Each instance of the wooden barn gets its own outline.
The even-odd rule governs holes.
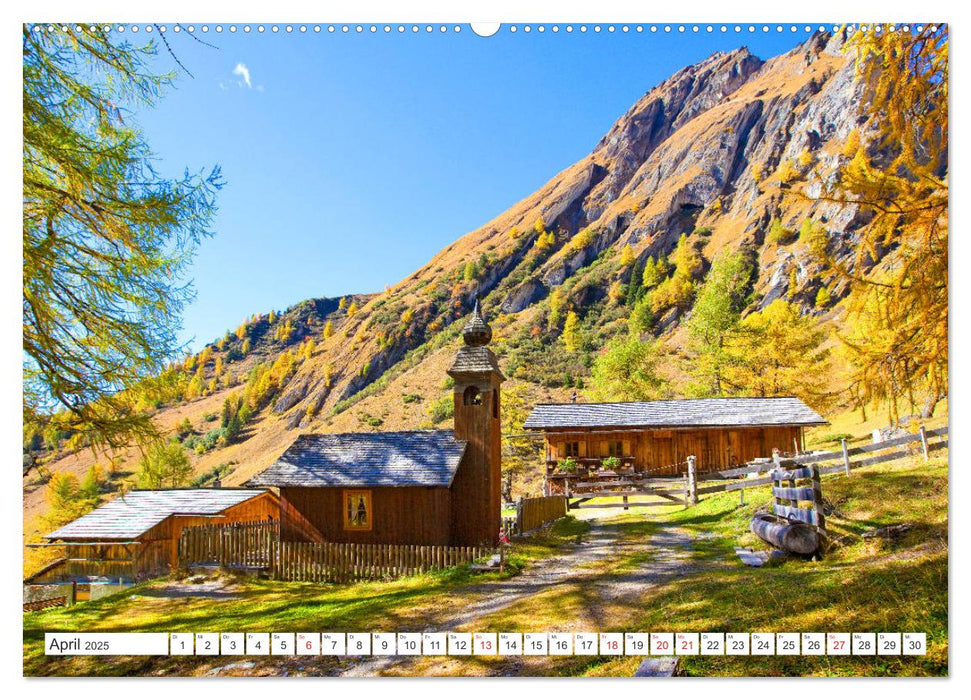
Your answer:
[[[771,457],[774,451],[786,453],[804,450],[803,431],[805,427],[827,424],[825,420],[800,400],[792,397],[772,398],[725,398],[691,399],[644,402],[545,404],[537,405],[524,423],[524,429],[544,432],[547,480],[570,477],[557,467],[566,457],[575,462],[580,471],[603,469],[605,458],[614,466],[608,470],[616,474],[648,473],[659,476],[682,474],[686,469],[686,458],[696,456],[698,471],[711,471],[743,464],[758,458]]]
[[[248,482],[251,486],[278,487],[280,492],[281,538],[285,541],[465,546],[495,544],[501,525],[500,479],[500,383],[504,381],[495,356],[487,346],[493,333],[478,312],[478,304],[463,331],[464,344],[447,373],[454,379],[454,430],[444,430],[301,435],[274,464]]]
[[[178,542],[183,528],[200,524],[254,522],[279,519],[279,502],[275,494],[264,490],[237,488],[187,488],[156,490],[132,490],[45,536],[49,546],[64,547],[65,557],[31,578],[30,583],[46,583],[99,580],[132,582],[168,572],[178,561]]]

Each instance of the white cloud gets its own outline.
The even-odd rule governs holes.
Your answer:
[[[236,65],[233,71],[234,76],[235,75],[241,76],[247,88],[252,88],[253,86],[251,80],[250,72],[247,66],[241,62]]]

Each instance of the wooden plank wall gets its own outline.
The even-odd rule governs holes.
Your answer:
[[[343,516],[343,488],[303,488],[283,487],[281,491],[281,537],[283,541],[317,541],[357,543],[448,545],[450,534],[450,489],[435,487],[384,487],[368,489],[372,494],[372,526],[370,530],[345,530]],[[498,535],[499,524],[498,518],[495,530]]]
[[[604,432],[591,431],[581,432],[554,431],[546,433],[547,452],[552,460],[564,457],[563,447],[566,442],[579,441],[581,456],[600,458],[607,456],[603,452],[603,442],[610,440],[619,440],[630,444],[635,471],[650,471],[657,475],[685,473],[687,456],[697,456],[697,469],[701,472],[727,468],[745,463],[760,457],[771,457],[773,449],[790,454],[796,445],[803,449],[801,430],[797,425],[761,428],[658,430]]]

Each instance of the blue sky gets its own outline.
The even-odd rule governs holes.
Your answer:
[[[183,338],[196,350],[253,313],[281,309],[306,298],[376,291],[405,277],[443,247],[481,225],[545,183],[552,175],[588,154],[614,121],[648,90],[674,72],[715,52],[745,45],[763,59],[786,51],[807,37],[800,24],[799,33],[634,33],[509,33],[505,28],[490,39],[476,36],[464,25],[460,33],[334,33],[197,34],[218,49],[168,31],[170,44],[193,78],[181,72],[174,85],[155,106],[134,115],[167,176],[220,164],[227,184],[219,194],[214,237],[202,243],[191,271],[198,297],[185,313]],[[177,68],[162,46],[156,61],[164,71]]]

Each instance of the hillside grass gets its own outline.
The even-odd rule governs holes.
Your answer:
[[[822,478],[823,497],[835,509],[826,521],[835,545],[822,561],[793,559],[772,567],[754,568],[743,565],[733,552],[736,545],[769,549],[747,529],[754,511],[771,503],[770,487],[747,490],[745,505],[740,505],[738,493],[716,494],[685,510],[641,508],[609,519],[620,530],[622,541],[642,540],[669,529],[691,534],[688,564],[691,570],[658,587],[645,586],[628,600],[599,604],[583,586],[560,586],[475,623],[477,631],[594,631],[855,632],[906,631],[927,633],[928,655],[892,657],[683,656],[682,667],[688,676],[824,676],[948,675],[947,459],[945,455],[925,464],[920,457],[859,469],[849,478],[835,475]],[[545,675],[632,675],[643,657],[550,657],[533,671]],[[600,563],[605,578],[622,575],[652,559],[650,551]],[[463,660],[465,674],[503,674],[516,662],[507,659],[489,660]],[[900,541],[865,540],[860,536],[870,529],[905,522],[914,526]],[[417,670],[433,672],[426,662]]]
[[[267,581],[250,577],[222,576],[218,580],[222,585],[214,594],[176,597],[165,592],[177,584],[190,591],[193,585],[174,577],[140,584],[99,600],[71,607],[24,614],[24,675],[190,675],[227,662],[225,658],[181,657],[163,658],[117,657],[45,657],[43,650],[44,632],[198,632],[249,631],[253,632],[344,631],[424,631],[428,617],[436,611],[453,609],[462,602],[451,595],[469,585],[516,576],[525,567],[556,554],[567,543],[589,531],[590,524],[568,517],[518,544],[509,556],[505,572],[473,573],[466,565],[395,580],[338,584]]]
[[[735,557],[734,546],[764,547],[748,530],[751,514],[772,502],[768,486],[746,490],[744,506],[736,492],[709,496],[693,507],[641,508],[602,519],[618,536],[618,553],[583,565],[577,572],[594,578],[552,585],[461,628],[465,631],[760,631],[927,632],[928,655],[917,657],[734,657],[682,656],[684,673],[697,676],[888,676],[948,675],[948,469],[946,452],[926,464],[919,456],[855,470],[852,476],[827,475],[822,482],[833,546],[821,562],[795,559],[771,567],[748,568]],[[165,582],[147,583],[103,600],[66,609],[24,615],[24,667],[26,675],[193,675],[239,660],[222,657],[122,658],[46,658],[41,650],[44,630],[152,631],[409,631],[427,629],[441,613],[470,603],[469,583],[512,576],[582,540],[591,523],[570,517],[539,535],[516,544],[507,573],[475,576],[462,567],[396,581],[335,585],[231,579],[227,598],[163,598],[159,592]],[[632,675],[642,657],[474,657],[424,658],[388,672],[415,675]],[[671,553],[652,545],[675,532],[687,543],[677,576],[650,582],[651,563]],[[263,662],[262,673],[276,673],[299,662],[302,673],[329,674],[350,663],[347,659],[300,658]],[[897,541],[861,538],[866,531],[902,522],[913,527]],[[604,596],[599,586],[631,580],[622,596]],[[604,511],[580,511],[583,516]]]

